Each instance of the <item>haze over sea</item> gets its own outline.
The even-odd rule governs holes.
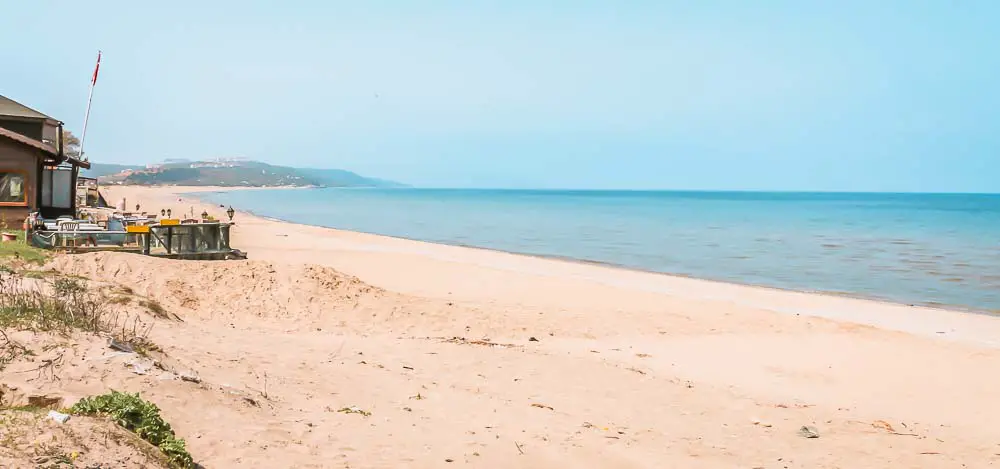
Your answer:
[[[944,305],[979,311],[1000,311],[1000,195],[720,192],[418,189],[315,189],[299,190],[224,191],[198,197],[260,215],[293,222],[426,241],[606,263],[629,268],[795,290],[829,292],[911,304]]]

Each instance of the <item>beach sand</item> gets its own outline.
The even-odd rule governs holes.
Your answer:
[[[80,339],[58,382],[42,384],[14,377],[16,384],[72,398],[114,389],[137,391],[160,407],[198,462],[209,468],[572,467],[629,468],[932,468],[991,467],[1000,463],[1000,376],[1000,321],[991,316],[721,283],[285,223],[251,216],[237,208],[232,246],[249,253],[248,261],[184,262],[108,253],[58,257],[51,267],[100,282],[124,285],[158,302],[182,320],[158,320],[150,335],[171,361],[200,375],[200,384],[131,373],[95,340]],[[204,204],[183,193],[208,189],[116,187],[102,189],[109,203],[141,204],[144,210],[203,211],[224,219],[224,208]],[[799,435],[802,426],[816,427],[818,439]],[[352,407],[371,415],[339,411]]]

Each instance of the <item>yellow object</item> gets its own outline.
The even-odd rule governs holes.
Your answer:
[[[143,225],[134,225],[130,226],[126,226],[126,233],[149,233],[150,231],[149,226]]]
[[[158,223],[162,226],[174,226],[179,225],[181,224],[179,219],[163,219]]]

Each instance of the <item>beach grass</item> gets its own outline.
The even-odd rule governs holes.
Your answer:
[[[20,277],[14,276],[0,277],[0,331],[23,330],[69,335],[75,332],[82,332],[106,335],[120,342],[128,344],[139,353],[158,349],[147,337],[152,326],[138,316],[113,309],[113,303],[102,293],[90,290],[85,282],[73,277],[54,277],[45,288],[28,287]],[[0,339],[0,354],[9,362],[23,351],[4,334]]]
[[[17,240],[13,241],[0,243],[0,261],[4,261],[14,259],[20,259],[26,262],[40,265],[46,262],[52,254],[49,251],[32,246],[26,242],[24,232],[17,232]]]

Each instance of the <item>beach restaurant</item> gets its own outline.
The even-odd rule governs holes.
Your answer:
[[[90,163],[64,154],[63,123],[0,94],[0,225],[4,228],[20,228],[30,214],[36,212],[46,218],[75,215],[77,179],[80,167],[90,169]]]

